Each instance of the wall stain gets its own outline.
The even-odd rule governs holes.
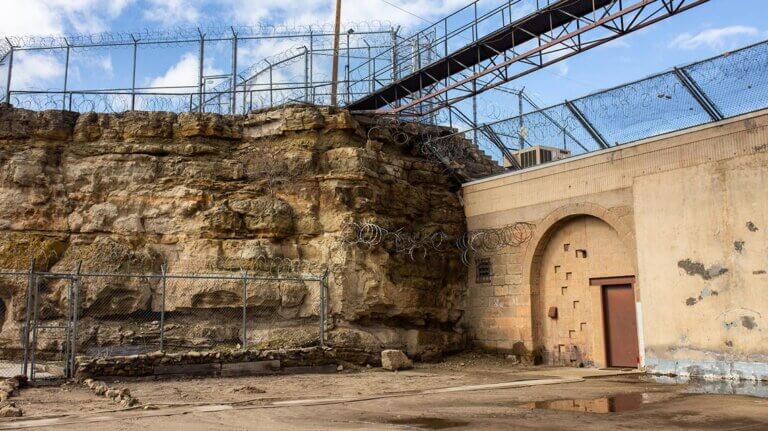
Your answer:
[[[725,343],[726,346],[729,347],[733,347],[733,342],[730,340],[726,340]]]
[[[701,292],[698,298],[689,297],[685,302],[687,306],[692,306],[696,304],[706,298],[710,296],[718,296],[720,292],[709,289],[711,288],[705,287]]]
[[[707,269],[704,264],[689,259],[678,261],[678,267],[684,270],[689,276],[699,275],[705,280],[709,280],[722,275],[728,272],[728,269],[718,265],[714,265]]]
[[[753,271],[753,275],[764,275],[768,273],[768,271],[764,270],[755,270],[757,271]]]
[[[734,248],[738,253],[742,253],[744,246],[745,242],[743,241],[735,241],[734,244]]]
[[[751,232],[756,232],[760,229],[751,221],[748,221],[746,224],[747,229]]]
[[[754,329],[757,325],[753,316],[742,316],[741,320],[742,326],[750,330]]]

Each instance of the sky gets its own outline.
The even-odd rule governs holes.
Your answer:
[[[655,25],[649,28],[527,76],[509,85],[523,88],[541,105],[553,104],[636,79],[682,64],[716,55],[741,46],[768,38],[768,23],[765,19],[766,0],[712,0],[706,4]],[[3,0],[3,13],[0,17],[0,35],[52,35],[106,32],[127,32],[154,29],[215,25],[274,25],[319,24],[332,22],[334,0]],[[345,0],[342,16],[345,22],[369,22],[373,25],[400,26],[407,30],[417,29],[468,3],[468,0]],[[124,87],[128,85],[129,50],[83,55],[73,60],[69,88]],[[193,85],[197,75],[197,52],[195,46],[180,46],[156,56],[138,67],[139,85],[156,86]],[[30,54],[16,59],[13,87],[46,89],[60,87],[62,57]],[[290,41],[275,40],[268,45],[258,44],[243,48],[238,59],[240,64],[252,64],[263,58],[292,48]],[[206,75],[226,74],[226,67],[215,62],[216,56],[226,58],[227,48],[212,46],[211,61],[206,61]],[[498,0],[481,0],[481,4],[496,5]]]

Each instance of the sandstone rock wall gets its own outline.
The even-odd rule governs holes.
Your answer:
[[[417,258],[344,244],[343,231],[350,221],[369,221],[392,228],[460,234],[465,224],[457,185],[442,165],[422,156],[415,139],[399,140],[386,128],[371,129],[370,121],[353,118],[348,112],[314,107],[288,107],[237,117],[202,114],[135,112],[120,114],[80,114],[55,111],[37,112],[0,107],[0,268],[25,269],[31,257],[37,258],[38,269],[70,272],[80,260],[84,272],[157,272],[164,263],[173,272],[236,272],[266,258],[300,259],[316,270],[330,269],[329,307],[334,326],[328,335],[330,344],[367,349],[400,348],[425,357],[462,346],[463,336],[455,326],[461,316],[466,271],[455,253],[434,253]],[[91,321],[84,344],[131,343],[134,330],[123,323],[140,315],[150,322],[158,309],[157,281],[107,279],[84,286],[83,312]],[[203,341],[212,333],[240,336],[238,327],[211,317],[207,311],[238,307],[244,299],[236,282],[167,287],[168,324],[180,327],[174,337]],[[317,314],[317,286],[264,283],[247,298],[249,306],[271,307],[287,323],[303,319],[303,325]],[[17,346],[24,313],[25,279],[0,278],[0,297],[7,310],[0,337],[2,346]],[[45,319],[61,318],[65,283],[50,282],[44,287]],[[477,153],[460,169],[491,172],[495,165]],[[308,345],[314,341],[294,328],[292,339]],[[252,335],[269,345],[271,332]]]

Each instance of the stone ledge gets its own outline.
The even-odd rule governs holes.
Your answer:
[[[238,376],[282,373],[289,374],[297,372],[329,372],[340,361],[349,362],[359,365],[379,365],[380,362],[373,353],[348,349],[339,349],[315,347],[298,349],[233,351],[227,352],[218,351],[175,353],[154,352],[142,355],[120,356],[105,358],[77,357],[75,379],[80,380],[111,377],[153,377],[186,375],[203,376]]]

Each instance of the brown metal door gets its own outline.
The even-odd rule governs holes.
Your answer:
[[[634,293],[631,285],[603,286],[603,300],[607,358],[609,367],[623,367],[636,368],[639,364],[639,354]]]

